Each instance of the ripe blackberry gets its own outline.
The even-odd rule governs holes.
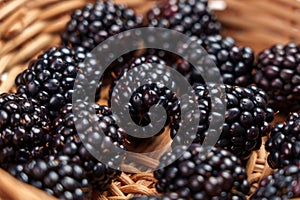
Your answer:
[[[273,120],[274,116],[273,110],[267,107],[267,96],[265,92],[254,86],[249,86],[245,88],[236,86],[225,85],[226,98],[227,102],[227,109],[225,113],[225,120],[221,134],[216,145],[226,149],[232,152],[240,158],[243,159],[247,159],[250,155],[252,151],[260,148],[262,141],[261,137],[267,134],[270,129],[270,122]],[[209,125],[209,117],[211,109],[210,95],[206,85],[199,84],[195,84],[193,88],[197,97],[200,111],[200,121],[195,142],[199,142],[202,143],[207,134],[207,129]]]
[[[32,61],[28,68],[18,75],[15,81],[18,93],[22,94],[28,97],[31,97],[36,99],[49,110],[51,118],[55,118],[62,107],[68,103],[72,103],[72,96],[77,73],[81,69],[88,71],[91,66],[87,67],[82,63],[85,58],[92,55],[87,53],[85,49],[81,47],[76,48],[74,51],[67,47],[52,47],[43,54],[39,56],[36,60]],[[83,98],[86,96],[85,92],[93,89],[99,86],[100,83],[96,82],[91,82],[87,85],[83,85],[84,89],[80,91]],[[91,70],[91,76],[98,73],[95,69]],[[80,76],[81,79],[88,78]]]
[[[20,95],[4,93],[0,95],[0,166],[5,168],[6,163],[15,163],[24,162],[30,159],[42,156],[48,152],[48,142],[50,141],[49,132],[50,121],[48,117],[48,112],[45,107],[40,105],[36,100],[29,98],[28,99]]]
[[[194,0],[168,0],[167,2],[159,4],[149,11],[147,15],[148,22],[148,26],[166,28],[175,30],[185,34],[189,36],[196,36],[201,38],[211,34],[215,34],[219,33],[221,28],[221,24],[216,20],[215,14],[211,12],[208,8],[207,4],[207,0],[202,0],[198,1]]]
[[[115,4],[111,1],[98,1],[94,4],[88,3],[82,9],[78,9],[72,14],[71,19],[68,23],[64,34],[62,34],[62,40],[63,44],[68,45],[73,47],[82,46],[86,48],[90,51],[99,44],[111,36],[130,29],[136,28],[141,26],[143,20],[141,16],[137,16],[133,10],[122,5]]]
[[[171,75],[167,72],[165,72],[165,62],[153,55],[151,56],[145,56],[135,58],[128,64],[123,66],[113,81],[110,88],[110,98],[116,105],[124,107],[122,114],[127,114],[129,108],[129,113],[133,121],[138,125],[143,127],[148,125],[154,117],[152,116],[150,120],[149,110],[153,106],[161,105],[166,110],[167,118],[165,125],[171,124],[171,133],[176,134],[180,124],[181,119],[180,114],[180,102],[176,96],[176,93],[161,83],[161,75],[163,79],[168,81],[167,83],[171,82],[170,86],[175,84],[171,79]],[[126,106],[122,105],[128,96],[130,96],[129,101]],[[126,77],[127,79],[118,84],[118,82],[122,76]],[[164,129],[161,129],[157,134],[163,133]],[[132,74],[131,74],[132,70],[136,74]],[[133,92],[133,88],[138,88]],[[115,96],[112,95],[114,91]],[[151,76],[151,79],[147,79]],[[148,82],[145,85],[144,82]],[[160,115],[159,119],[161,119]]]
[[[49,193],[49,194],[64,200],[82,200],[86,199],[89,195],[89,183],[87,179],[84,171],[81,166],[72,161],[66,156],[61,156],[55,157],[51,156],[46,158],[28,161],[27,163],[23,164],[12,165],[8,170],[8,172],[19,180],[26,183],[30,184]]]
[[[300,46],[294,43],[290,43],[286,45],[276,45],[272,47],[261,52],[258,57],[257,66],[257,70],[256,74],[254,78],[256,84],[267,92],[270,97],[270,102],[274,108],[280,108],[287,107],[290,111],[292,106],[299,105],[300,99]]]
[[[192,144],[186,152],[178,159],[168,166],[157,170],[153,174],[158,181],[156,185],[157,191],[165,193],[169,192],[173,192],[177,193],[179,198],[186,199],[230,199],[237,195],[241,196],[241,199],[246,199],[245,195],[247,195],[251,186],[247,181],[247,175],[245,169],[242,167],[241,162],[236,156],[223,149],[213,148],[206,156],[200,144]],[[172,159],[172,155],[168,153],[161,158],[161,163]]]
[[[267,141],[265,145],[266,150],[270,153],[267,158],[268,164],[273,168],[280,168],[294,164],[300,164],[300,157],[299,159],[300,151],[300,111],[298,112],[290,113],[285,123],[280,123],[275,125],[271,132],[270,137]]]
[[[275,174],[267,176],[261,180],[259,185],[257,189],[250,199],[253,200],[262,200],[275,199],[286,200],[295,198],[300,197],[300,166],[299,164],[297,165],[291,165],[279,170]]]
[[[239,46],[235,43],[234,39],[230,37],[223,37],[217,34],[216,35],[212,35],[202,39],[192,38],[195,42],[188,45],[182,45],[178,51],[181,55],[185,56],[182,58],[178,58],[176,62],[172,66],[184,75],[188,77],[191,83],[204,83],[203,79],[201,75],[192,65],[187,62],[187,60],[192,61],[200,66],[209,65],[210,61],[206,61],[207,56],[203,55],[203,51],[199,51],[198,46],[202,46],[207,52],[210,59],[214,62],[216,66],[219,70],[225,84],[242,86],[244,87],[249,85],[253,82],[251,72],[252,74],[254,63],[254,54],[253,50],[249,47],[245,47]]]
[[[55,120],[52,128],[54,140],[54,147],[57,155],[65,155],[69,157],[80,166],[83,168],[87,175],[88,180],[94,188],[104,190],[108,188],[113,178],[114,178],[120,174],[120,172],[111,168],[95,159],[87,148],[93,145],[97,145],[102,148],[109,148],[107,149],[100,149],[101,152],[108,152],[112,142],[117,145],[123,148],[123,134],[121,129],[115,124],[115,120],[110,109],[108,107],[95,105],[91,107],[85,102],[77,102],[74,108],[81,110],[81,116],[76,117],[72,111],[72,104],[68,104],[61,109],[60,114]],[[113,162],[115,167],[119,163],[121,158],[117,157],[111,158],[110,162]],[[90,117],[97,117],[99,123],[95,124],[89,124]],[[84,134],[87,139],[83,143],[78,133]],[[95,110],[98,116],[90,116],[90,113],[85,110],[91,111]],[[104,132],[107,137],[104,138],[101,134],[100,129]]]

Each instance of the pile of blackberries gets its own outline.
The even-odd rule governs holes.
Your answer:
[[[158,4],[148,12],[145,19],[126,6],[116,4],[111,1],[98,1],[94,4],[89,3],[73,13],[61,37],[62,41],[60,46],[50,48],[31,62],[28,67],[15,78],[16,93],[5,93],[0,95],[0,167],[6,170],[20,181],[33,185],[60,199],[90,199],[93,190],[105,191],[121,173],[120,168],[111,168],[123,162],[121,156],[113,156],[106,165],[94,157],[92,146],[96,144],[106,148],[100,153],[109,153],[111,145],[122,150],[131,149],[138,141],[123,129],[118,123],[121,119],[113,113],[112,104],[122,107],[136,126],[144,127],[149,125],[154,115],[149,113],[152,107],[161,106],[167,115],[164,126],[154,135],[147,137],[153,139],[169,131],[166,137],[174,139],[182,125],[182,114],[181,109],[185,107],[175,90],[164,85],[157,77],[170,80],[171,85],[181,87],[163,68],[175,69],[188,81],[195,96],[199,111],[199,121],[192,144],[188,147],[183,145],[159,158],[162,163],[170,159],[182,148],[187,149],[177,160],[165,167],[159,167],[153,174],[157,180],[156,189],[160,196],[138,196],[131,199],[151,200],[194,199],[247,199],[250,189],[245,168],[245,162],[255,150],[259,150],[262,145],[262,137],[270,137],[264,146],[269,153],[267,159],[269,166],[279,171],[263,179],[251,199],[271,199],[300,197],[300,111],[296,111],[300,105],[300,45],[293,43],[285,45],[276,45],[260,53],[256,62],[253,50],[249,47],[238,46],[233,38],[221,36],[221,26],[213,12],[209,9],[207,0],[169,0]],[[177,46],[178,50],[186,56],[181,57],[166,51],[157,49],[148,49],[130,52],[114,61],[99,79],[91,81],[94,75],[100,75],[101,70],[97,70],[97,62],[92,59],[91,51],[99,44],[108,38],[124,31],[147,26],[172,29],[192,37],[194,43]],[[201,74],[188,60],[196,58],[204,52],[196,46],[201,44],[219,71],[225,85],[219,86],[225,91],[226,109],[223,126],[215,132],[221,132],[216,144],[208,153],[204,153],[201,145],[207,140],[210,124],[214,123],[212,109],[211,91]],[[152,80],[143,85],[143,69],[148,69],[153,63],[159,67],[151,74]],[[285,122],[273,125],[274,112],[290,113]],[[127,76],[127,85],[118,86],[118,82],[123,76]],[[134,91],[128,86],[133,83],[140,84]],[[95,98],[91,100],[87,94],[95,90]],[[139,78],[132,76],[129,71],[142,74]],[[130,101],[124,105],[119,100],[124,97]],[[81,98],[74,101],[75,90]],[[112,96],[117,90],[117,95],[113,101]],[[121,44],[119,48],[127,48]]]

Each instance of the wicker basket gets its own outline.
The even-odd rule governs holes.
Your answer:
[[[94,0],[74,0],[70,1],[48,0],[0,0],[0,93],[14,91],[14,77],[28,65],[29,60],[33,58],[38,54],[52,46],[59,44],[60,40],[59,36],[70,17],[69,15],[73,10],[81,7],[88,1]],[[300,18],[300,3],[295,0],[254,0],[250,1],[236,0],[227,0],[225,7],[220,8],[220,0],[210,0],[210,6],[215,9],[218,16],[224,27],[223,34],[231,36],[236,39],[239,44],[250,46],[257,52],[276,43],[285,43],[291,40],[298,42],[300,41],[300,21],[296,21]],[[145,173],[127,174],[123,173],[112,185],[109,190],[101,194],[95,192],[94,199],[109,199],[113,200],[120,199],[127,199],[136,194],[147,194],[145,195],[157,194],[154,186],[156,181],[153,177],[151,173]],[[35,200],[42,199],[49,200],[54,198],[35,188],[19,182],[0,169],[0,200],[13,199],[30,199]],[[253,192],[262,177],[273,172],[266,163],[266,153],[263,145],[261,149],[253,153],[247,164],[248,179],[252,185],[251,192]],[[143,14],[157,2],[154,0],[116,0],[116,2],[126,4],[135,9],[138,13]],[[282,121],[281,117],[277,116],[276,121]]]

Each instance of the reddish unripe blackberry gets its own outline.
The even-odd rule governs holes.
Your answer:
[[[236,86],[225,85],[224,89],[226,93],[227,107],[225,114],[225,120],[221,134],[216,145],[226,149],[232,152],[240,158],[243,159],[247,159],[253,150],[257,150],[260,148],[262,141],[261,137],[266,135],[270,129],[270,123],[274,117],[273,109],[268,108],[267,97],[266,93],[262,90],[254,86],[249,86],[245,88]],[[209,117],[211,114],[211,106],[210,95],[206,85],[199,84],[195,84],[193,88],[197,97],[200,111],[200,117],[199,126],[195,142],[200,142],[201,144],[206,136],[207,138],[207,129],[209,125]]]
[[[300,46],[294,43],[290,43],[285,45],[275,45],[269,49],[262,51],[258,56],[256,68],[255,82],[258,86],[267,91],[270,98],[270,102],[274,108],[278,109],[287,108],[291,112],[291,106],[295,106],[299,105],[300,99]]]
[[[286,122],[277,124],[274,126],[271,132],[270,137],[266,142],[265,147],[269,154],[267,158],[268,163],[273,169],[280,168],[294,164],[299,164],[300,162],[300,111],[298,112],[290,113],[286,120]]]
[[[112,36],[121,32],[135,28],[140,27],[143,21],[141,16],[137,16],[133,10],[122,5],[118,5],[113,3],[113,1],[98,1],[94,4],[88,3],[81,9],[75,10],[71,17],[71,19],[68,23],[65,31],[62,35],[62,43],[73,47],[82,46],[86,48],[90,51],[99,44],[111,36]]]
[[[162,193],[173,192],[177,193],[179,198],[186,199],[227,199],[225,198],[235,196],[236,193],[240,195],[245,199],[245,195],[249,193],[250,186],[247,180],[247,175],[245,169],[242,167],[241,162],[235,155],[223,149],[213,148],[209,153],[205,154],[200,144],[192,144],[186,152],[178,159],[169,165],[154,172],[154,176],[158,181],[156,185],[157,191]],[[171,159],[175,152],[168,153],[161,158],[161,162],[165,162]]]
[[[97,74],[97,70],[93,69],[89,70],[89,68],[93,68],[93,65],[86,66],[83,62],[86,57],[91,57],[91,54],[87,53],[85,49],[81,47],[77,47],[74,51],[67,47],[52,47],[30,63],[29,67],[17,76],[15,81],[17,88],[17,92],[28,97],[31,97],[36,99],[49,110],[50,116],[52,119],[56,117],[60,108],[67,104],[72,102],[72,95],[74,91],[74,84],[78,72],[81,69],[87,72],[91,71],[91,76]],[[100,83],[92,81],[85,85],[82,85],[82,89],[77,85],[81,91],[82,98],[86,96],[85,92],[92,90],[99,87]],[[82,82],[88,77],[82,76],[78,77]]]
[[[148,22],[148,26],[155,27],[159,27],[171,29],[175,30],[190,36],[204,37],[208,35],[220,33],[221,25],[216,19],[215,14],[210,11],[207,5],[207,0],[202,0],[198,1],[192,0],[169,0],[159,4],[150,10],[147,15]]]
[[[250,199],[253,200],[261,200],[278,199],[282,200],[295,199],[300,197],[300,166],[299,164],[297,165],[293,165],[287,166],[273,174],[266,177],[261,180],[257,189]]]
[[[29,98],[28,99],[20,95],[4,93],[0,95],[0,166],[5,168],[5,165],[9,163],[22,162],[42,156],[47,155],[48,149],[47,147],[50,140],[49,132],[50,126],[50,122],[47,109],[39,104],[36,100]]]
[[[110,185],[112,179],[118,176],[120,172],[111,168],[94,158],[87,148],[94,145],[110,147],[114,144],[123,148],[123,134],[121,129],[115,124],[115,120],[110,109],[108,107],[95,105],[91,106],[84,102],[79,102],[74,104],[75,108],[80,110],[80,116],[74,116],[72,104],[68,104],[61,109],[60,114],[55,120],[52,129],[52,134],[54,138],[54,142],[55,154],[68,156],[73,161],[83,168],[92,187],[103,190],[107,189]],[[96,113],[98,114],[92,117],[97,117],[98,124],[90,123],[91,118],[90,113]],[[113,157],[110,162],[113,162],[116,167],[120,161],[120,157]],[[86,138],[83,143],[82,141],[83,133]],[[106,136],[105,137],[101,135],[101,129]],[[80,133],[81,137],[77,134]],[[104,151],[102,148],[100,151]]]
[[[253,50],[249,47],[238,46],[235,42],[233,38],[229,37],[223,37],[218,34],[212,35],[202,39],[193,38],[194,42],[188,45],[182,45],[178,51],[183,55],[183,58],[178,58],[176,62],[171,66],[184,75],[188,77],[191,83],[204,83],[201,73],[197,71],[197,66],[194,67],[186,61],[196,63],[200,66],[207,66],[212,62],[206,60],[209,58],[213,61],[218,69],[219,69],[222,80],[225,84],[241,86],[248,86],[253,82],[251,74],[254,68],[254,54]],[[202,46],[208,55],[204,54],[203,50],[197,48],[200,46]]]
[[[89,198],[89,183],[86,177],[86,174],[82,167],[76,163],[70,160],[70,158],[66,156],[59,156],[57,157],[51,156],[42,159],[32,160],[27,161],[27,163],[23,164],[11,165],[8,170],[9,173],[20,181],[24,182],[43,190],[51,195],[63,200],[83,200]]]

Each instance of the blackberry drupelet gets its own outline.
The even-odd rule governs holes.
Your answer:
[[[42,159],[32,160],[24,164],[11,165],[8,170],[9,173],[20,181],[30,184],[36,187],[45,191],[51,195],[63,200],[82,200],[86,199],[89,195],[89,183],[86,177],[85,172],[81,166],[74,162],[70,160],[70,158],[66,156],[57,156],[59,157],[50,156]]]
[[[86,57],[91,56],[84,48],[80,47],[76,48],[74,51],[67,47],[52,47],[43,54],[38,57],[37,59],[32,61],[28,68],[18,75],[15,81],[18,93],[36,99],[49,110],[50,116],[53,120],[58,115],[59,109],[68,103],[72,103],[72,96],[74,89],[74,84],[78,72],[81,69],[89,71],[88,67],[83,62]],[[82,85],[83,89],[81,91],[82,97],[86,97],[85,92],[100,87],[100,82],[90,82],[86,85]],[[91,76],[98,73],[95,69],[91,70]],[[88,77],[81,76],[80,79],[84,79]],[[92,68],[92,65],[88,66]]]
[[[249,198],[252,200],[264,200],[275,199],[286,200],[295,198],[295,199],[300,197],[300,166],[299,164],[297,165],[291,165],[279,170],[275,174],[267,176],[261,180],[259,185],[257,189],[254,194]]]
[[[249,86],[245,88],[236,86],[225,85],[225,89],[227,102],[227,109],[225,113],[225,120],[222,131],[216,146],[224,148],[232,152],[243,160],[248,158],[253,150],[257,150],[260,148],[262,141],[261,137],[266,135],[271,130],[270,122],[273,121],[274,115],[273,110],[267,107],[267,96],[265,92],[255,86]],[[194,84],[193,88],[197,97],[200,111],[200,119],[199,126],[195,142],[199,142],[202,143],[207,134],[207,129],[209,125],[209,117],[211,109],[211,102],[209,98],[210,95],[206,85],[199,84]]]
[[[178,31],[185,34],[189,36],[205,37],[208,35],[220,33],[221,25],[216,19],[215,14],[211,12],[208,8],[207,4],[207,0],[202,0],[198,1],[192,0],[168,0],[167,2],[159,4],[148,12],[147,16],[148,22],[148,26],[155,27],[159,27],[171,29]]]
[[[53,131],[55,154],[60,155],[65,155],[71,158],[71,160],[83,168],[92,187],[97,189],[106,190],[110,185],[112,179],[118,176],[120,172],[111,168],[95,159],[87,148],[92,145],[96,145],[104,147],[100,145],[106,144],[106,147],[111,147],[112,143],[123,148],[123,134],[121,129],[115,124],[115,120],[109,107],[96,105],[89,107],[87,103],[83,102],[78,102],[74,108],[82,110],[80,117],[76,117],[72,111],[72,104],[68,104],[61,109],[60,114],[55,120],[52,129]],[[99,123],[95,124],[90,124],[91,115],[89,115],[90,109],[94,109],[98,116],[91,116],[96,117]],[[121,162],[119,157],[115,157],[110,160],[115,166]],[[83,134],[84,132],[84,137],[87,137],[84,144],[78,134],[78,133]],[[101,136],[100,129],[105,133],[106,137]],[[100,149],[102,151],[106,150]]]
[[[267,158],[268,163],[273,169],[280,168],[294,164],[300,164],[300,156],[299,158],[300,152],[300,111],[298,112],[290,113],[285,123],[280,123],[275,125],[272,130],[270,136],[265,145],[266,150],[270,153]]]
[[[172,66],[184,75],[188,77],[191,83],[205,83],[200,73],[192,65],[187,62],[187,60],[192,61],[200,66],[204,65],[208,67],[210,61],[206,61],[207,57],[201,50],[196,47],[201,46],[206,50],[209,57],[215,64],[219,70],[223,80],[225,84],[241,86],[245,87],[253,83],[252,76],[251,74],[254,68],[254,54],[253,50],[249,47],[238,46],[235,42],[233,38],[229,37],[222,37],[221,35],[215,34],[202,39],[192,38],[195,42],[188,45],[182,45],[178,51],[185,56],[182,58],[178,58],[176,62]]]
[[[156,185],[157,191],[162,193],[173,192],[177,193],[179,198],[186,199],[191,199],[195,200],[200,199],[236,199],[235,196],[239,196],[239,199],[246,199],[245,195],[247,195],[251,186],[247,181],[247,175],[245,169],[242,167],[241,162],[235,155],[223,149],[213,148],[206,156],[200,144],[192,144],[186,152],[178,159],[171,164],[164,168],[161,168],[154,172],[154,176],[158,181]],[[172,158],[170,153],[168,153],[161,158],[161,162],[164,162]]]
[[[7,163],[16,163],[25,162],[30,159],[41,157],[48,154],[48,144],[50,141],[49,131],[50,127],[50,122],[47,109],[39,104],[36,100],[29,98],[28,99],[20,95],[4,93],[0,95],[0,167],[6,168]]]
[[[299,105],[300,99],[300,46],[294,43],[290,43],[285,45],[276,45],[270,48],[263,51],[258,55],[258,59],[256,67],[255,82],[258,86],[267,91],[270,98],[270,102],[274,108],[284,110],[285,106],[291,112],[291,106],[295,106]]]
[[[141,16],[137,16],[133,10],[122,5],[118,5],[113,3],[113,1],[98,1],[94,4],[88,3],[82,9],[78,9],[72,14],[71,19],[66,26],[66,30],[64,34],[62,34],[62,40],[63,44],[68,45],[73,47],[82,46],[86,48],[90,51],[99,44],[103,41],[112,36],[121,32],[135,28],[140,27],[143,20]]]

